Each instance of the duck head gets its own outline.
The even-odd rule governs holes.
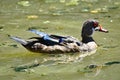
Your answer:
[[[92,35],[94,32],[95,31],[103,32],[108,33],[108,30],[102,28],[102,27],[97,20],[86,20],[88,21],[84,22],[82,29],[82,33],[81,34],[82,38],[82,42],[85,43],[91,42],[94,41],[92,37]]]

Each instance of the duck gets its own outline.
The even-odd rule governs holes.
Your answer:
[[[46,34],[48,33],[43,32],[33,29],[27,30],[39,36],[35,37],[31,37],[27,40],[21,38],[16,36],[11,36],[9,37],[19,43],[28,50],[32,52],[41,53],[72,53],[85,51],[89,52],[97,49],[97,45],[92,36],[95,31],[104,32],[104,33],[108,33],[109,31],[103,28],[99,23],[99,21],[92,19],[88,19],[90,20],[87,20],[83,23],[82,28],[81,35],[82,39],[81,41],[74,37],[70,36],[63,36],[51,34]]]

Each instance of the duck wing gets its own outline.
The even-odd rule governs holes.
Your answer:
[[[47,36],[49,34],[42,32],[41,32],[37,30],[32,29],[30,30],[29,31],[38,35],[41,37]]]
[[[64,37],[66,36],[53,35],[50,35],[46,33],[42,32],[41,32],[37,30],[31,29],[33,30],[28,30],[31,32],[36,34],[40,36],[40,38],[42,38],[43,39],[45,44],[48,45],[57,45],[55,44],[59,45],[57,44],[61,45],[62,42],[62,44],[65,43],[63,44],[70,43],[77,43],[78,45],[79,41],[73,37],[69,36]],[[34,36],[33,38],[35,38]]]
[[[67,37],[55,35],[48,35],[47,33],[41,32],[37,30],[32,29],[30,30],[29,31],[38,35],[41,37],[49,36],[50,37],[56,39],[65,38]]]
[[[66,38],[68,37],[56,35],[50,35],[50,37],[58,39],[62,38]]]
[[[39,30],[30,29],[32,30],[28,30],[31,32],[36,34],[40,36],[40,38],[39,37],[32,37],[31,40],[32,38],[39,39],[43,38],[41,39],[44,39],[41,41],[43,41],[45,45],[56,45],[57,44],[58,46],[59,42],[59,38],[55,36],[52,36],[46,33],[38,31]]]

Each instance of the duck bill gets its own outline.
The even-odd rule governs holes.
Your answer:
[[[100,24],[96,29],[95,27],[95,31],[98,31],[108,33],[108,30],[105,29],[104,30]]]

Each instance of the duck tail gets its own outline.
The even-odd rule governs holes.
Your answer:
[[[18,37],[10,36],[10,38],[23,45],[27,45],[28,42],[23,39],[22,39]]]

